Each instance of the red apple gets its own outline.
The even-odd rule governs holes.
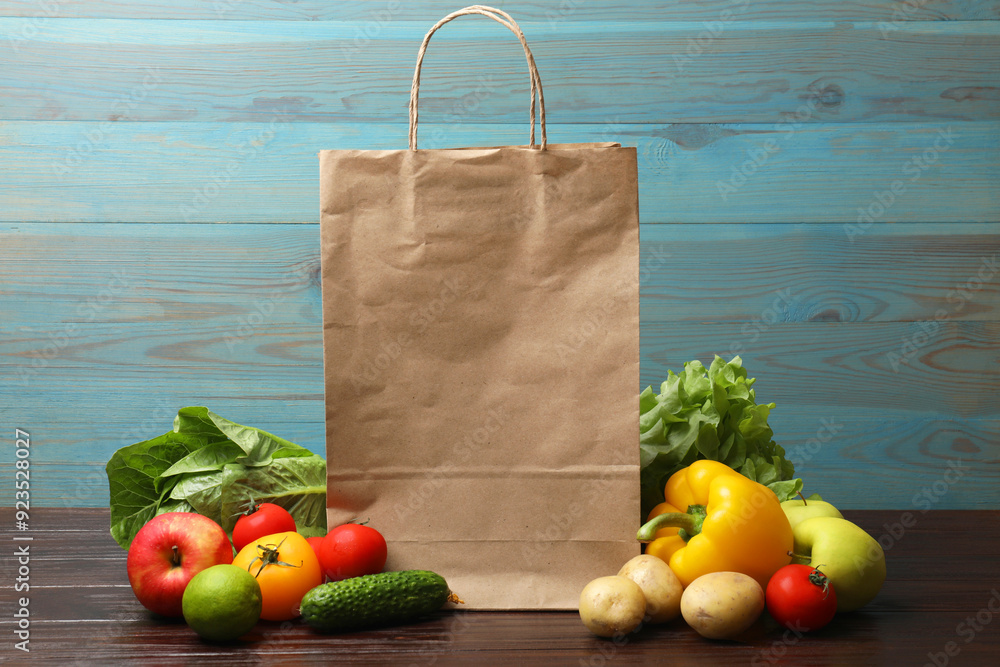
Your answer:
[[[154,517],[141,528],[130,545],[127,558],[127,570],[130,583],[137,598],[147,609],[164,616],[182,616],[182,597],[188,582],[200,571],[217,564],[230,564],[233,560],[233,548],[228,536],[218,524],[203,515],[185,512],[169,512]]]

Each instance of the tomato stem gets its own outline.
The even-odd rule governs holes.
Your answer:
[[[250,515],[256,513],[260,508],[259,504],[255,502],[251,494],[249,501],[247,509],[244,513],[244,515]]]
[[[265,567],[270,564],[289,567],[302,567],[303,562],[297,565],[279,560],[280,555],[278,550],[286,538],[284,538],[276,545],[271,544],[265,545],[256,545],[261,554],[253,559],[248,566],[248,572],[256,560],[261,560],[261,565],[254,577],[258,577]]]
[[[809,581],[813,584],[823,589],[824,593],[824,600],[829,594],[829,588],[830,584],[829,579],[825,574],[821,572],[818,568],[824,565],[819,565],[814,567],[809,576]]]

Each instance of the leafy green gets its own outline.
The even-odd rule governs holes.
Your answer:
[[[670,370],[657,395],[649,386],[640,395],[640,470],[643,518],[657,504],[664,501],[664,485],[672,474],[699,459],[710,459],[722,462],[749,478],[770,487],[782,501],[796,496],[802,488],[802,480],[794,477],[794,468],[781,446],[775,443],[767,419],[775,404],[757,404],[752,385],[756,380],[749,378],[738,355],[728,363],[717,355],[708,369],[698,360],[687,362],[679,375]]]
[[[251,498],[257,502],[271,502],[282,506],[292,514],[299,531],[305,535],[326,534],[326,462],[307,449],[265,431],[231,422],[203,407],[184,407],[177,413],[173,430],[158,437],[121,448],[113,454],[106,467],[109,482],[112,536],[126,550],[138,530],[150,519],[158,514],[174,511],[198,512],[214,520],[231,533],[239,514]]]

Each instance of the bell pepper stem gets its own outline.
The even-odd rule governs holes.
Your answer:
[[[656,532],[663,528],[670,527],[676,527],[681,529],[679,534],[686,541],[700,532],[705,515],[705,507],[698,505],[690,505],[687,512],[671,512],[659,514],[648,521],[637,531],[637,540],[646,543],[654,541]]]

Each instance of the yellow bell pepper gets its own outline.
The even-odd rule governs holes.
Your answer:
[[[769,579],[778,569],[791,562],[793,539],[791,526],[774,492],[717,461],[700,460],[670,476],[665,488],[665,502],[655,507],[636,536],[641,542],[649,542],[645,551],[666,561],[685,587],[702,574],[722,571],[737,571],[753,577],[765,588]]]

